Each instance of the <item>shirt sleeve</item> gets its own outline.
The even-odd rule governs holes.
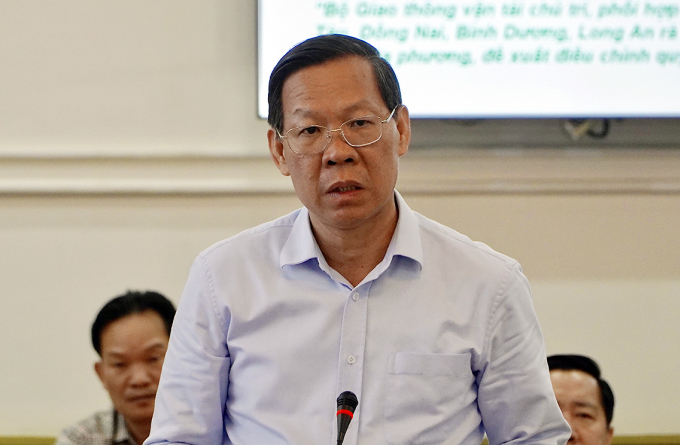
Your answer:
[[[226,341],[227,323],[227,308],[218,306],[214,292],[214,282],[204,258],[199,256],[193,264],[173,323],[168,350],[166,354],[156,398],[150,436],[143,444],[222,444],[225,439],[224,416],[228,385],[228,376],[231,363]]]
[[[110,434],[107,436],[90,431],[85,427],[80,424],[64,429],[57,438],[54,445],[95,445],[99,444],[110,443]]]
[[[513,443],[549,445],[564,445],[570,437],[570,429],[562,415],[554,395],[549,376],[543,338],[533,306],[528,282],[523,274],[519,265],[515,263],[501,283],[491,314],[485,338],[485,368],[479,378],[478,399],[480,411],[490,445]]]
[[[54,444],[55,445],[83,445],[87,443],[88,442],[74,440],[65,433],[67,432],[63,432],[56,440]]]

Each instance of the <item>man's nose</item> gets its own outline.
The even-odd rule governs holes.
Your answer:
[[[573,428],[572,429],[572,433],[569,440],[570,443],[580,443],[580,434],[579,434],[577,429]]]
[[[580,435],[577,428],[575,428],[572,417],[570,414],[562,412],[565,419],[569,425],[571,429],[571,435],[568,442],[574,444],[572,443],[576,443],[580,442]]]
[[[332,130],[327,133],[329,138],[328,145],[323,153],[324,159],[324,163],[331,165],[333,165],[341,163],[354,162],[356,155],[356,148],[349,145],[340,129]]]
[[[131,374],[130,377],[130,381],[133,386],[144,386],[150,384],[152,380],[150,371],[147,366],[142,364],[133,365],[130,369]]]

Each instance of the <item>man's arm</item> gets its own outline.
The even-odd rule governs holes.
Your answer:
[[[512,441],[516,443],[552,445],[564,445],[570,436],[570,429],[563,417],[556,401],[550,381],[542,335],[531,299],[529,285],[519,265],[510,268],[498,294],[485,337],[485,347],[483,355],[486,360],[486,368],[479,379],[478,402],[490,445],[496,445]]]
[[[87,438],[83,438],[79,439],[70,435],[67,431],[63,431],[60,435],[55,441],[54,445],[85,445],[91,442]]]
[[[215,296],[212,292],[210,272],[203,258],[199,256],[194,262],[173,323],[169,346],[164,363],[157,395],[150,436],[145,442],[146,445],[175,443],[190,444],[222,444],[224,437],[224,411],[227,394],[230,359],[226,343],[226,332],[228,325],[223,313],[218,312]]]

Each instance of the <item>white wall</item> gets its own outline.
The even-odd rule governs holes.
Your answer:
[[[87,337],[93,316],[105,301],[129,288],[158,289],[177,302],[193,256],[211,243],[300,206],[289,184],[266,159],[265,123],[255,118],[255,4],[251,1],[116,1],[17,2],[0,0],[0,289],[0,435],[57,434],[61,428],[109,404],[91,367],[96,357]],[[646,148],[611,150],[476,149],[414,150],[404,158],[398,186],[411,207],[520,260],[531,282],[549,353],[576,352],[590,354],[599,361],[617,396],[615,424],[617,434],[678,434],[680,349],[678,315],[680,311],[680,150]]]
[[[72,0],[56,2],[1,0],[0,5],[0,125],[0,154],[25,155],[74,155],[205,154],[238,155],[261,153],[261,147],[252,136],[266,130],[265,122],[256,119],[255,76],[255,4],[252,0],[222,1],[153,0],[141,2],[130,0]]]

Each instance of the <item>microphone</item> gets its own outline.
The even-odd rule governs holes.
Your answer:
[[[350,391],[342,392],[337,399],[337,407],[338,409],[336,413],[338,428],[338,435],[337,444],[342,445],[347,430],[351,420],[352,420],[354,412],[358,404],[358,400],[355,394]]]

